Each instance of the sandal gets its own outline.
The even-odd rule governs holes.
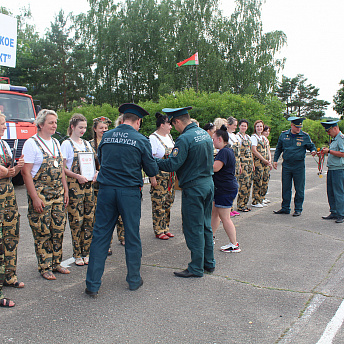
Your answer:
[[[165,233],[165,235],[171,238],[174,237],[174,234],[173,234],[169,232]]]
[[[84,264],[84,262],[82,258],[75,258],[75,264],[78,266],[83,266]]]
[[[89,257],[87,256],[88,257],[84,257],[83,260],[85,265],[88,265],[89,261]]]
[[[52,271],[57,272],[63,274],[70,274],[70,270],[68,270],[68,269],[61,266],[57,268]]]
[[[124,241],[120,241],[120,244],[123,246],[125,246],[125,241],[123,240]]]
[[[4,281],[4,284],[3,285],[5,286],[17,288],[24,288],[25,286],[24,282],[20,282],[16,281],[17,282],[13,283],[8,284],[8,283]]]
[[[169,238],[170,237],[165,234],[163,232],[162,234],[158,235],[160,234],[156,234],[156,238],[163,240],[168,240]]]
[[[56,278],[54,274],[53,275],[52,271],[46,271],[43,275],[42,273],[42,277],[48,280],[56,280]]]
[[[237,209],[238,211],[243,212],[249,212],[250,210],[246,208],[242,209]]]
[[[6,308],[14,307],[15,305],[15,303],[11,300],[7,298],[4,298],[0,300],[0,307],[8,307]],[[12,302],[13,304],[11,305],[10,303]]]

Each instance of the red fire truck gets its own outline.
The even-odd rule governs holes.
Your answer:
[[[25,141],[36,133],[37,129],[34,123],[36,116],[36,110],[39,111],[39,106],[35,107],[32,97],[27,93],[27,89],[26,87],[10,85],[10,80],[6,77],[0,77],[0,108],[0,112],[6,116],[7,129],[6,129],[2,139],[6,140],[11,148],[16,144],[17,148],[15,158],[18,159],[21,155],[23,145]]]

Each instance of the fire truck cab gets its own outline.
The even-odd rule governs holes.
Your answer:
[[[9,85],[11,84],[9,78],[4,77],[0,77],[0,81],[6,81],[6,84],[0,82],[0,113],[6,116],[7,129],[2,137],[2,139],[6,140],[10,147],[13,148],[15,140],[18,140],[18,144],[16,154],[16,160],[20,157],[23,145],[25,141],[36,133],[37,129],[34,123],[36,116],[36,111],[32,97],[27,92],[27,87]]]

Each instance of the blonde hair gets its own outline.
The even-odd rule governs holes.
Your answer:
[[[87,123],[87,120],[85,116],[81,114],[77,113],[75,113],[71,118],[69,122],[69,125],[67,131],[67,135],[70,136],[71,136],[72,132],[72,125],[75,129],[75,127],[78,123],[82,121],[86,121]]]
[[[115,125],[114,126],[116,127],[121,124],[123,124],[123,114],[120,114],[115,121]]]
[[[46,109],[42,109],[38,114],[34,123],[35,123],[38,131],[42,130],[41,129],[40,125],[42,125],[43,126],[46,120],[46,117],[49,115],[54,115],[58,120],[58,116],[56,112],[52,110]]]
[[[216,130],[220,129],[222,125],[226,125],[225,126],[227,125],[227,120],[224,118],[215,118],[214,122],[213,122],[216,128]]]

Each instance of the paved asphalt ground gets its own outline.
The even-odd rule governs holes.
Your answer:
[[[0,309],[0,343],[64,343],[68,344],[109,343],[292,343],[300,344],[319,343],[344,343],[344,332],[342,326],[343,311],[341,305],[344,295],[344,225],[322,220],[320,216],[328,214],[326,191],[326,175],[321,180],[317,175],[317,166],[312,157],[306,156],[307,173],[305,202],[302,216],[295,218],[290,215],[274,215],[273,210],[279,210],[281,201],[280,164],[277,171],[272,171],[268,197],[271,201],[268,207],[253,210],[234,219],[242,252],[234,254],[220,252],[219,247],[228,242],[221,226],[217,232],[215,249],[216,271],[201,278],[182,279],[174,276],[173,271],[186,268],[190,255],[185,243],[181,228],[180,208],[181,192],[177,191],[172,218],[171,231],[176,237],[166,241],[158,240],[153,236],[149,186],[144,186],[144,199],[142,209],[141,236],[143,245],[142,274],[144,285],[138,291],[129,291],[125,280],[126,270],[123,247],[115,241],[112,246],[114,254],[108,258],[98,299],[92,299],[84,295],[86,268],[70,264],[71,275],[57,275],[57,281],[46,281],[38,274],[32,235],[26,216],[27,210],[25,186],[15,187],[21,215],[21,236],[19,246],[18,276],[26,285],[24,289],[5,288],[5,294],[18,304],[12,309]],[[64,243],[64,261],[72,257],[70,230],[67,226]]]

